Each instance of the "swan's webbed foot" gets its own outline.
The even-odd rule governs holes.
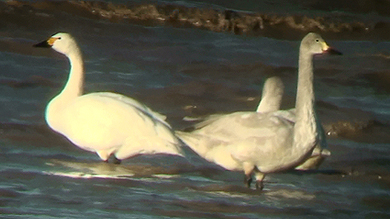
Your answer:
[[[252,184],[252,179],[251,175],[245,175],[244,178],[244,183],[246,187],[250,188],[251,182]]]

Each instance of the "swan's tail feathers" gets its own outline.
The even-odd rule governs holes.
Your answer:
[[[175,155],[179,156],[184,157],[186,156],[181,144],[171,143],[167,148],[166,152],[165,153],[173,155]]]
[[[331,155],[331,153],[328,149],[320,148],[317,144],[317,146],[314,150],[312,156],[306,160],[300,165],[294,168],[297,170],[305,170],[303,171],[310,170],[314,170],[319,168],[319,167],[327,157]]]
[[[191,133],[179,131],[176,131],[175,133],[178,138],[182,141],[188,146],[191,148],[193,148],[194,145],[197,145],[198,141]]]
[[[181,156],[185,158],[185,152],[184,152],[182,147],[182,143],[175,134],[173,130],[168,126],[165,124],[159,123],[155,123],[154,125],[154,129],[156,136],[152,137],[149,143],[152,150],[152,151],[156,151],[156,153],[163,153]],[[157,148],[156,146],[153,146],[153,142],[156,145],[162,145]]]
[[[203,157],[207,151],[206,149],[208,148],[203,145],[207,142],[204,136],[203,137],[196,134],[191,133],[187,132],[177,131],[175,133],[178,138],[193,151],[199,155]]]
[[[210,161],[210,159],[206,158],[210,152],[214,147],[216,145],[220,143],[219,141],[215,141],[211,138],[207,136],[197,134],[189,132],[176,131],[175,133],[178,138],[194,152],[201,157],[206,159],[206,160]]]
[[[156,149],[153,148],[151,151],[152,154],[157,153],[168,154],[175,155],[183,157],[187,156],[183,150],[183,145],[177,138],[177,140],[173,142],[171,141],[165,141],[161,143],[162,146]]]

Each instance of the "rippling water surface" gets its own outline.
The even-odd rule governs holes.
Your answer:
[[[390,71],[389,12],[383,9],[390,6],[387,2],[362,1],[352,6],[343,1],[330,1],[327,5],[314,1],[244,1],[230,1],[132,1],[97,2],[91,1],[0,1],[0,217],[13,218],[261,218],[388,218],[390,202]],[[121,165],[102,163],[96,155],[79,149],[48,128],[44,120],[44,112],[47,102],[60,91],[68,76],[68,63],[65,57],[51,50],[33,48],[32,45],[59,31],[65,31],[73,34],[82,48],[86,64],[86,92],[103,91],[117,92],[136,98],[156,111],[166,114],[173,127],[179,130],[191,125],[182,118],[256,109],[264,80],[269,76],[280,75],[286,86],[283,108],[293,107],[295,99],[299,40],[309,31],[319,32],[328,43],[345,54],[337,57],[323,56],[315,57],[315,85],[317,110],[328,136],[329,149],[333,153],[317,171],[269,174],[265,180],[265,189],[261,192],[243,187],[243,173],[226,171],[195,156],[184,158],[163,155],[153,156],[141,156],[125,160]]]

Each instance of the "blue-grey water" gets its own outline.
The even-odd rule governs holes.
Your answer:
[[[390,218],[390,37],[383,32],[388,29],[389,15],[383,8],[390,6],[363,0],[360,6],[350,6],[342,1],[330,1],[329,5],[307,1],[233,1],[136,1],[129,3],[114,0],[109,6],[97,2],[37,1],[0,1],[0,218],[269,218]],[[141,19],[142,15],[129,15],[117,14],[115,19],[100,11],[112,12],[123,3],[156,7],[159,14],[164,12],[163,6],[178,7],[175,11],[196,9],[202,12],[212,9],[222,13],[233,9],[242,14],[233,16],[244,18],[252,13],[280,16],[275,19],[299,16],[323,16],[323,29],[313,29],[323,35],[328,44],[343,52],[343,56],[321,56],[315,58],[315,86],[317,110],[328,136],[329,150],[333,153],[320,167],[318,171],[302,172],[291,171],[266,175],[264,191],[244,188],[242,173],[227,171],[194,155],[187,158],[162,155],[130,158],[118,165],[102,163],[97,155],[77,148],[60,135],[50,130],[43,119],[47,102],[60,91],[68,76],[69,66],[66,58],[52,50],[33,48],[33,44],[41,41],[58,31],[67,31],[76,38],[84,54],[86,73],[85,92],[108,91],[121,93],[139,100],[158,112],[165,114],[174,129],[181,130],[191,124],[182,118],[255,109],[260,99],[263,82],[267,77],[276,75],[281,77],[286,87],[283,109],[294,107],[299,40],[310,30],[281,24],[273,25],[264,16],[264,29],[242,32],[246,28],[220,29],[206,25],[214,23],[200,13],[197,21],[192,20],[171,22],[153,17],[157,12],[149,8],[143,12],[151,18]],[[332,24],[326,18],[336,14],[342,27],[327,29]],[[367,32],[358,29],[366,25]],[[84,10],[77,4],[86,5]]]

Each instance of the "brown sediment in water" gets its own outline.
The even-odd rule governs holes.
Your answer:
[[[317,103],[317,112],[321,120],[327,137],[332,138],[343,138],[352,140],[357,142],[372,143],[386,143],[390,142],[390,137],[388,134],[390,130],[390,125],[382,122],[378,120],[375,116],[370,113],[363,110],[350,108],[343,108],[319,101]]]
[[[59,22],[56,18],[62,13],[90,19],[102,19],[114,22],[126,22],[141,23],[145,25],[170,25],[180,27],[189,27],[205,29],[217,32],[228,32],[236,34],[244,34],[265,36],[286,39],[299,39],[306,33],[312,31],[318,32],[329,38],[335,37],[340,38],[367,39],[367,37],[374,37],[382,39],[389,39],[388,32],[390,29],[390,23],[384,20],[377,19],[365,20],[355,14],[337,13],[330,13],[322,15],[294,14],[274,14],[267,12],[247,12],[208,7],[192,7],[172,4],[154,3],[128,3],[127,5],[95,1],[36,1],[32,2],[16,1],[0,2],[0,21],[0,28],[13,23],[30,27],[41,28],[45,26],[49,26],[53,27]]]
[[[390,142],[390,138],[388,134],[390,130],[388,126],[384,124],[382,124],[378,121],[373,120],[365,121],[360,121],[356,119],[355,121],[339,121],[335,123],[330,124],[326,124],[324,128],[328,136],[333,137],[340,137],[350,139],[358,142],[375,143],[386,143]]]

